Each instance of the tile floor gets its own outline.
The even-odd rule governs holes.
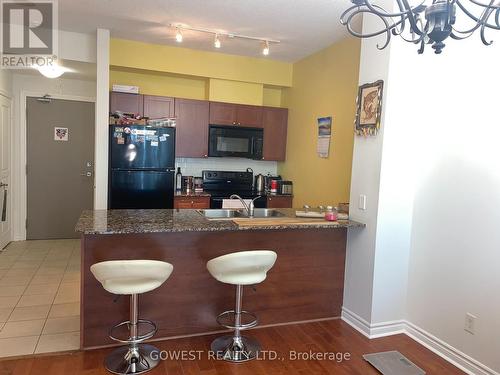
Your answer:
[[[7,248],[0,252],[0,357],[5,357],[72,350],[79,349],[80,332],[80,240],[43,240],[41,241],[31,241],[13,242]]]

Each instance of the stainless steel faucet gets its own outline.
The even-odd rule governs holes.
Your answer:
[[[245,200],[240,197],[239,195],[234,194],[230,196],[230,199],[239,199],[243,206],[247,212],[248,217],[253,218],[254,216],[254,201],[262,197],[260,196],[255,197],[257,198],[252,199],[249,205],[246,204]]]

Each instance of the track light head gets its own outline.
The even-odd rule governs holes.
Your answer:
[[[262,51],[262,53],[264,56],[268,56],[270,52],[270,49],[268,41],[265,41],[264,44]]]
[[[214,47],[218,49],[222,48],[221,47],[221,42],[218,34],[215,34],[214,43]]]
[[[175,39],[176,37],[176,42],[181,43],[183,40],[183,36],[181,31],[180,28],[176,28],[176,34]]]

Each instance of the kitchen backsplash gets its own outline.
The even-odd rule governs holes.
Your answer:
[[[252,168],[255,174],[261,174],[265,175],[269,172],[272,176],[277,174],[277,162],[273,161],[259,161],[241,158],[176,158],[176,168],[181,167],[181,173],[186,176],[201,176],[203,170],[214,170],[237,171],[246,171],[247,168]]]

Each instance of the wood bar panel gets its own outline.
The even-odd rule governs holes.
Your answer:
[[[155,338],[189,335],[216,331],[221,329],[214,319],[221,312],[232,308],[234,304],[234,286],[223,284],[212,278],[206,269],[206,262],[214,257],[236,251],[262,249],[270,249],[278,252],[278,260],[265,281],[257,286],[256,291],[249,287],[244,289],[243,308],[257,314],[261,325],[273,324],[340,316],[342,303],[346,240],[346,229],[290,229],[292,230],[266,231],[252,230],[225,232],[193,232],[146,234],[96,235],[84,235],[82,243],[82,348],[106,345],[113,343],[107,336],[109,328],[118,322],[128,319],[128,296],[118,298],[106,292],[90,272],[89,265],[106,260],[135,259],[153,259],[166,261],[174,264],[174,271],[165,284],[156,290],[139,297],[139,318],[154,320],[160,329]]]

